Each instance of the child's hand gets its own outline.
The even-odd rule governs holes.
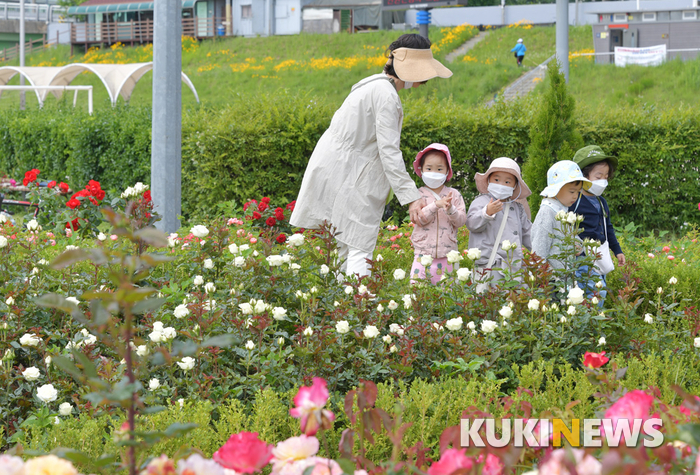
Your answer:
[[[492,216],[499,212],[503,209],[503,202],[499,200],[494,200],[492,197],[489,203],[486,207],[486,211],[487,215]]]
[[[453,192],[451,191],[448,195],[439,200],[436,201],[436,205],[438,208],[442,208],[446,210],[447,210],[451,207],[452,203],[453,196]]]

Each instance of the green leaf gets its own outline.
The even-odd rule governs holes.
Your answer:
[[[207,339],[201,343],[200,347],[219,347],[224,348],[230,346],[239,340],[232,334],[224,334],[222,335],[218,335]]]
[[[160,231],[153,227],[146,227],[135,232],[133,236],[143,241],[151,246],[156,247],[168,247],[168,240],[166,234]]]
[[[170,437],[178,437],[182,436],[200,426],[195,423],[173,423],[163,432],[165,436]]]
[[[84,383],[85,379],[84,373],[80,371],[71,360],[65,357],[61,356],[54,356],[52,359],[52,363],[59,368],[72,376],[77,382]]]
[[[72,250],[65,251],[53,260],[50,265],[51,268],[59,270],[70,266],[76,263],[90,258],[90,253],[85,250],[81,249],[70,249]]]
[[[155,414],[163,411],[167,409],[165,406],[159,406],[153,406],[144,408],[141,412],[144,414]]]
[[[338,464],[343,471],[344,474],[349,475],[353,475],[356,469],[355,465],[352,461],[345,458],[341,458],[337,460]]]
[[[154,298],[152,299],[146,299],[139,302],[132,308],[132,313],[138,315],[151,312],[161,307],[166,301],[166,299],[160,298]]]
[[[700,424],[684,424],[678,426],[678,432],[670,436],[674,440],[679,440],[688,444],[694,446],[700,445]]]

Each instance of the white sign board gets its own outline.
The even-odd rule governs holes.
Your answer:
[[[656,46],[641,48],[615,47],[615,65],[622,67],[631,64],[646,66],[654,66],[662,64],[666,58],[666,44]]]

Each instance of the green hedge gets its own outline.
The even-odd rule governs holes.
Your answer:
[[[183,120],[183,210],[186,215],[213,214],[217,203],[235,199],[238,203],[267,194],[281,201],[295,199],[308,158],[334,113],[327,104],[317,103],[308,95],[279,94],[239,100],[221,108],[186,111]],[[699,224],[700,154],[700,111],[688,109],[656,112],[642,109],[627,109],[599,113],[577,111],[577,122],[586,144],[595,143],[620,158],[620,171],[605,194],[613,209],[615,225],[633,222],[643,225],[643,229],[677,229],[686,222]],[[0,171],[18,179],[30,168],[42,169],[42,177],[58,179],[69,176],[69,183],[81,187],[90,179],[100,179],[104,188],[120,191],[138,181],[150,182],[150,109],[119,107],[115,109],[100,109],[92,116],[71,110],[15,111],[0,112]],[[455,174],[453,184],[462,191],[467,202],[475,196],[474,172],[485,170],[492,159],[506,155],[523,163],[529,144],[529,128],[538,104],[534,101],[471,109],[446,101],[416,101],[404,100],[405,117],[402,144],[408,170],[416,152],[432,142],[446,142],[452,151]]]

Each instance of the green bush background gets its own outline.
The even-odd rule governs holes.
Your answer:
[[[321,135],[329,124],[334,109],[327,103],[318,103],[308,95],[279,93],[273,96],[259,96],[251,99],[241,98],[229,105],[215,109],[199,108],[185,111],[183,119],[183,213],[187,216],[213,214],[219,202],[231,200],[240,202],[265,195],[289,202],[296,197],[307,161]],[[607,152],[619,157],[620,169],[606,193],[617,226],[632,222],[643,225],[643,229],[678,229],[686,222],[699,224],[700,178],[700,112],[689,108],[659,111],[628,107],[623,111],[592,112],[587,110],[577,111],[577,124],[586,144],[597,143]],[[0,172],[19,180],[27,169],[36,168],[42,170],[41,179],[63,180],[80,189],[91,179],[99,179],[104,188],[119,192],[138,181],[150,183],[150,108],[118,107],[99,110],[92,116],[73,110],[0,111]],[[451,148],[455,172],[453,185],[462,191],[467,202],[476,195],[473,173],[484,171],[492,159],[507,155],[522,164],[527,157],[529,131],[538,103],[533,100],[499,105],[492,108],[466,108],[449,101],[407,98],[404,102],[405,118],[401,144],[408,168],[416,153],[431,142],[443,142]]]

